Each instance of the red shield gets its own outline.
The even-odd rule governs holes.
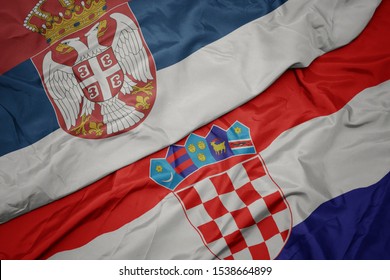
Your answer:
[[[74,74],[80,85],[86,98],[93,102],[101,102],[110,99],[119,93],[123,83],[124,75],[122,70],[119,65],[112,48],[111,47],[96,56],[77,64],[72,67]]]
[[[78,28],[79,24],[69,25],[72,18],[64,17],[62,21],[55,22],[58,25],[64,23],[64,26],[73,26],[74,33],[65,32],[67,35],[55,42],[50,41],[50,46],[44,51],[35,56],[32,60],[39,73],[49,99],[55,111],[59,125],[62,129],[73,136],[90,139],[104,138],[114,136],[132,130],[142,123],[148,116],[152,109],[156,98],[156,69],[152,55],[144,39],[139,25],[127,3],[113,7],[104,7],[101,16],[97,19],[96,14],[92,14],[87,2],[78,13],[86,15],[82,27]],[[136,44],[137,50],[130,49],[133,43],[129,38],[134,38],[143,44]],[[59,7],[58,11],[51,11],[52,14],[65,14]],[[55,28],[61,33],[60,27]]]

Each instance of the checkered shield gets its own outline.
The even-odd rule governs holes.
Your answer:
[[[274,183],[265,169],[260,156],[256,157],[237,165],[225,172],[205,179],[189,187],[176,192],[190,222],[198,232],[207,248],[219,259],[275,259],[282,249],[289,235],[291,228],[291,212],[280,188]]]

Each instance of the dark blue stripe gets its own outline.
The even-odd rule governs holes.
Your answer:
[[[192,161],[189,155],[187,154],[185,154],[180,157],[175,159],[174,164],[175,166],[179,166],[180,165],[188,160],[191,160]]]
[[[171,65],[183,59],[200,48],[218,39],[244,24],[249,22],[270,12],[288,0],[204,0],[200,1],[186,0],[132,0],[130,5],[140,24],[147,43],[153,54],[158,70]],[[44,91],[37,73],[31,62],[29,60],[0,76],[0,127],[1,131],[0,142],[0,156],[15,150],[23,148],[39,140],[59,128],[54,111]]]
[[[175,168],[179,166],[183,163],[187,161],[188,160],[190,160],[192,163],[192,160],[188,154],[185,154],[180,157],[176,158],[175,159],[174,161],[170,163],[173,168]]]
[[[30,60],[28,60],[4,74],[0,76],[0,156],[13,151],[28,146],[39,140],[53,131],[59,128],[53,108],[43,89],[41,81],[36,70]]]
[[[183,150],[186,151],[184,152],[186,153],[179,157],[175,157],[173,162],[170,162],[170,165],[178,172],[176,169],[178,167],[182,164],[188,160],[192,162],[192,161],[191,157],[187,154],[185,147],[175,145],[171,145],[168,152],[167,157],[169,157]],[[180,175],[185,178],[186,177],[198,169],[194,164],[192,164],[189,166],[181,172],[179,172]]]
[[[178,153],[186,148],[183,148],[185,147],[175,145],[171,145],[168,152],[167,158],[172,156],[174,160],[171,162],[170,163],[173,168],[177,168],[175,167],[179,165],[179,164],[183,162],[183,160],[180,161],[180,158],[187,157],[189,157],[186,151],[184,152],[186,153],[179,157],[178,158]]]
[[[205,0],[198,1],[189,0],[132,0],[129,4],[139,23],[146,41],[154,57],[156,63],[157,69],[161,69],[176,63],[206,45],[226,35],[241,26],[259,17],[266,15],[286,2],[287,0]]]
[[[185,178],[196,171],[198,169],[195,165],[191,165],[181,172],[180,171],[180,175],[184,178]]]
[[[342,195],[323,204],[319,207],[303,222],[293,228],[292,233],[285,247],[281,253],[278,259],[390,259],[390,173],[377,183],[369,187],[355,190]]]
[[[166,158],[168,158],[172,156],[173,154],[175,159],[177,158],[177,155],[174,155],[183,149],[185,148],[182,146],[176,145],[172,145],[170,146],[169,147],[168,152]]]

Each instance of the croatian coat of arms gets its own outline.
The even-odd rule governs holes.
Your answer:
[[[205,136],[192,133],[185,140],[183,145],[175,144],[168,147],[165,158],[153,158],[150,162],[150,178],[159,185],[172,191],[181,204],[188,221],[211,253],[218,259],[275,259],[284,247],[289,237],[292,226],[292,216],[290,208],[281,188],[274,182],[261,155],[257,153],[248,127],[237,121],[226,130],[214,124]]]

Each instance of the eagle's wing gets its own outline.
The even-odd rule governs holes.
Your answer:
[[[149,60],[138,29],[135,23],[131,19],[124,15],[119,13],[113,13],[110,17],[116,20],[117,24],[116,33],[112,45],[116,57],[122,69],[126,74],[130,74],[135,80],[146,82],[153,79],[150,71]]]
[[[43,71],[44,81],[47,87],[47,89],[61,113],[66,125],[67,129],[75,125],[80,112],[80,104],[83,98],[83,93],[74,75],[71,67],[64,65],[62,65],[52,60],[52,52],[50,51],[45,56],[43,62]],[[91,113],[94,108],[94,104],[85,98],[84,99],[82,113],[88,115]]]

